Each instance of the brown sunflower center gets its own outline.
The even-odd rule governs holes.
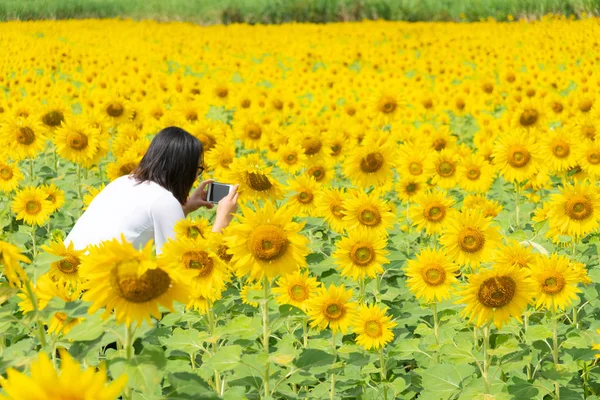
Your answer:
[[[121,103],[115,102],[111,103],[106,106],[106,113],[110,116],[116,118],[120,117],[124,112],[124,107]]]
[[[265,174],[251,172],[246,174],[246,182],[250,188],[256,191],[267,191],[273,186],[269,179]]]
[[[234,256],[228,252],[229,249],[227,245],[221,244],[218,246],[217,253],[218,257],[222,260],[228,263],[232,258]]]
[[[262,134],[262,129],[258,124],[254,123],[248,123],[245,127],[245,132],[247,136],[248,137],[252,139],[257,140],[261,138]]]
[[[291,286],[290,286],[288,290],[288,293],[291,299],[297,302],[301,302],[305,300],[309,297],[309,293],[308,288],[304,285],[299,284],[295,284]]]
[[[165,293],[171,285],[171,279],[168,274],[159,268],[148,270],[140,276],[133,274],[125,274],[121,275],[119,271],[122,266],[118,265],[111,273],[111,286],[119,296],[132,303],[142,303],[150,301],[159,297]]]
[[[423,279],[425,283],[431,286],[438,286],[444,283],[446,278],[446,273],[445,269],[441,266],[436,264],[430,264],[423,269],[421,273]]]
[[[345,213],[345,209],[339,204],[331,204],[330,206],[330,210],[333,215],[337,218],[341,219],[346,215]]]
[[[233,159],[231,157],[227,156],[222,156],[219,160],[220,165],[224,168],[229,168],[229,166],[233,161]]]
[[[596,130],[595,126],[591,125],[586,125],[581,127],[581,133],[587,138],[591,140],[594,140],[596,135]]]
[[[297,200],[301,203],[304,204],[308,204],[312,202],[314,197],[314,195],[310,192],[302,191],[304,192],[300,192],[297,196]]]
[[[548,271],[541,281],[541,288],[544,293],[553,295],[561,292],[565,286],[565,281],[564,277],[560,274],[554,271]]]
[[[512,167],[516,168],[520,168],[526,166],[529,162],[531,157],[529,151],[525,147],[521,146],[515,146],[509,150],[508,159],[507,157],[508,162]]]
[[[322,143],[320,139],[316,137],[309,137],[304,140],[303,145],[304,151],[306,155],[314,155],[316,154],[320,151],[322,147]]]
[[[519,118],[519,122],[521,126],[525,127],[529,127],[535,124],[538,120],[539,116],[539,112],[535,109],[529,108],[525,108],[527,109],[524,109]]]
[[[209,275],[213,271],[214,263],[212,259],[207,252],[203,251],[188,251],[183,254],[182,260],[184,265],[186,269],[191,269],[197,271],[197,276],[201,277]]]
[[[358,218],[359,222],[363,225],[370,226],[375,226],[380,224],[381,220],[381,216],[379,210],[375,207],[367,205],[360,208],[358,214]]]
[[[365,334],[372,338],[378,338],[382,336],[383,331],[382,324],[377,320],[369,320],[365,322],[364,326],[364,330]]]
[[[500,276],[486,279],[480,286],[477,296],[481,304],[489,308],[500,308],[509,304],[515,295],[516,287],[515,281],[510,276]]]
[[[595,165],[599,163],[600,163],[600,151],[594,149],[587,151],[586,157],[589,163]]]
[[[360,266],[365,266],[371,263],[374,259],[376,254],[372,246],[368,243],[359,242],[354,245],[350,251],[350,257],[353,263]]]
[[[80,132],[76,131],[75,131],[68,133],[67,140],[69,147],[75,150],[84,150],[88,145],[88,137],[84,134]]]
[[[220,86],[216,88],[215,91],[216,96],[220,98],[224,98],[228,96],[228,88],[224,86]]]
[[[74,274],[78,272],[78,267],[81,261],[76,257],[72,255],[67,255],[66,257],[60,260],[56,263],[56,267],[64,274]]]
[[[385,114],[389,114],[394,112],[395,111],[397,107],[397,103],[394,97],[390,96],[383,96],[379,99],[377,107],[379,111]]]
[[[26,202],[25,209],[26,213],[30,215],[36,215],[41,212],[42,208],[40,201],[36,200],[30,200]]]
[[[0,168],[0,179],[7,181],[11,179],[13,176],[13,169],[8,166],[2,166],[2,168]]]
[[[563,111],[564,107],[561,102],[555,101],[554,101],[551,106],[552,109],[554,113],[560,113]]]
[[[433,143],[433,147],[436,151],[440,151],[445,148],[447,144],[446,140],[442,138],[437,138]]]
[[[284,159],[287,165],[293,165],[297,163],[298,159],[297,160],[297,155],[294,153],[290,153],[286,155]]]
[[[53,127],[53,128],[59,126],[64,120],[64,116],[62,112],[57,110],[53,110],[43,115],[42,120],[42,121],[46,126]]]
[[[475,253],[481,250],[485,243],[485,237],[481,231],[477,229],[469,227],[466,227],[461,230],[458,235],[458,244],[461,250],[468,253]]]
[[[589,218],[593,213],[593,205],[589,198],[584,195],[576,194],[567,200],[564,206],[564,210],[568,217],[575,220],[583,220]]]
[[[568,143],[563,140],[558,139],[560,140],[555,140],[552,144],[551,149],[553,154],[558,158],[563,158],[567,157],[570,153],[570,147]]]
[[[380,154],[382,153],[374,152],[363,157],[360,163],[360,167],[363,172],[368,173],[373,173],[379,170],[382,166],[384,162],[384,157]]]
[[[427,221],[436,223],[444,219],[446,214],[446,210],[445,206],[437,202],[432,204],[425,206],[423,210],[423,216]]]
[[[476,166],[471,166],[467,171],[467,179],[468,179],[472,181],[476,181],[481,175],[481,170]]]
[[[285,232],[283,229],[274,225],[262,225],[255,228],[251,234],[249,241],[250,252],[258,259],[266,261],[272,261],[284,255],[288,246],[289,242]]]
[[[330,303],[325,305],[323,309],[323,313],[327,320],[338,320],[342,318],[345,314],[346,310],[343,304],[335,303]]]
[[[24,145],[30,145],[35,142],[36,137],[34,132],[32,128],[28,127],[19,127],[16,139],[19,144]]]
[[[423,167],[421,163],[413,161],[409,165],[409,172],[413,175],[419,175],[423,173]]]
[[[593,101],[589,99],[583,99],[579,104],[579,110],[582,112],[589,112],[593,106]]]
[[[418,189],[418,184],[415,182],[409,182],[405,187],[405,189],[404,189],[407,194],[414,194]]]
[[[330,146],[332,156],[338,156],[341,152],[342,148],[342,144],[341,143],[337,143]]]
[[[452,162],[448,160],[442,160],[438,165],[437,170],[438,174],[443,177],[449,177],[453,175],[455,171],[455,164]]]
[[[314,177],[317,182],[321,181],[325,178],[326,172],[325,168],[321,166],[312,166],[307,172],[308,175]]]

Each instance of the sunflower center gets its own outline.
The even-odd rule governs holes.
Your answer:
[[[29,127],[19,127],[19,128],[16,139],[19,144],[26,145],[31,145],[35,140],[35,134],[33,130]]]
[[[589,112],[591,109],[593,105],[593,103],[592,101],[588,99],[585,99],[581,101],[579,105],[579,110],[582,112]]]
[[[323,167],[319,166],[314,166],[307,171],[308,175],[314,177],[317,182],[322,181],[325,177],[325,170]]]
[[[555,294],[560,293],[563,289],[565,285],[565,280],[563,276],[557,272],[551,271],[548,276],[543,279],[541,287],[542,291],[547,294]]]
[[[199,236],[204,238],[202,230],[197,226],[189,226],[187,230],[187,236],[190,238],[196,238]]]
[[[440,176],[444,177],[448,177],[453,175],[455,171],[455,164],[447,160],[442,160],[438,165],[437,171]]]
[[[559,102],[553,102],[552,104],[552,108],[553,112],[557,113],[561,113],[562,112],[564,108],[562,104]]]
[[[596,133],[596,128],[592,125],[586,125],[588,126],[583,126],[581,129],[581,131],[585,137],[591,140],[594,140]]]
[[[346,210],[340,205],[338,204],[333,204],[330,206],[330,210],[333,215],[338,218],[341,219],[346,215],[344,211]]]
[[[363,266],[367,265],[373,261],[375,257],[375,251],[369,243],[356,243],[352,248],[350,252],[350,257],[355,265]]]
[[[308,288],[306,286],[299,284],[294,284],[289,288],[288,293],[291,299],[297,302],[301,302],[307,299],[309,296]]]
[[[255,228],[251,234],[249,241],[250,250],[253,255],[260,260],[269,261],[275,260],[283,255],[284,255],[289,243],[288,239],[284,230],[274,225],[262,225]]]
[[[362,207],[358,214],[358,219],[361,224],[368,226],[374,226],[378,225],[381,221],[381,217],[379,211],[375,207],[366,205]]]
[[[392,113],[396,110],[397,106],[397,103],[395,99],[391,96],[384,96],[379,99],[378,104],[378,110],[383,113],[386,114]]]
[[[246,135],[250,138],[256,140],[260,139],[262,135],[262,130],[260,126],[258,124],[254,123],[250,123],[246,125],[245,130]]]
[[[330,147],[331,151],[331,155],[334,156],[335,156],[339,155],[342,149],[342,145],[338,143],[336,144],[335,144]]]
[[[405,192],[409,194],[415,193],[417,191],[418,187],[417,183],[413,182],[409,182],[405,187]]]
[[[581,195],[574,195],[565,203],[564,208],[565,212],[571,219],[578,220],[583,220],[591,216],[593,212],[593,204],[587,196]]]
[[[552,152],[555,156],[559,158],[563,158],[567,157],[570,153],[570,148],[569,144],[562,140],[556,140],[552,145]]]
[[[440,151],[446,147],[447,143],[445,139],[441,138],[437,139],[433,142],[433,147],[436,151]]]
[[[521,126],[528,127],[534,125],[537,121],[539,117],[539,112],[535,109],[526,109],[521,113],[519,121]]]
[[[305,154],[310,156],[311,155],[317,154],[321,149],[322,148],[322,144],[321,140],[315,137],[309,137],[304,140],[303,145],[304,150]]]
[[[456,100],[455,105],[458,110],[463,110],[465,108],[466,104],[464,100],[460,98]]]
[[[116,292],[123,298],[132,303],[142,303],[147,302],[159,297],[167,291],[171,285],[171,279],[167,273],[158,268],[154,269],[150,269],[140,276],[133,274],[126,274],[122,276],[119,273],[119,269],[124,266],[120,264],[111,272],[111,285]],[[132,264],[137,262],[124,262],[127,264]]]
[[[461,250],[468,253],[475,253],[481,250],[485,243],[485,238],[481,231],[470,227],[467,227],[460,231],[458,235],[458,244]]]
[[[121,176],[125,175],[129,175],[135,169],[137,165],[136,163],[126,163],[119,168],[119,172]]]
[[[519,168],[523,167],[529,163],[530,159],[530,154],[528,150],[522,146],[517,146],[510,150],[508,156],[508,162],[512,167]]]
[[[244,98],[240,103],[241,107],[244,108],[249,108],[251,104],[251,100],[247,98]]]
[[[381,337],[383,332],[382,325],[379,321],[375,320],[369,320],[365,322],[364,326],[364,330],[365,334],[372,338],[377,338]]]
[[[296,154],[290,153],[285,157],[285,161],[288,165],[292,165],[297,163],[298,160]]]
[[[431,264],[424,268],[421,273],[423,279],[428,285],[433,286],[438,286],[444,283],[446,277],[446,273],[445,269],[440,266],[441,265]]]
[[[28,200],[26,204],[25,209],[28,215],[37,215],[42,209],[42,207],[40,201],[36,200]]]
[[[509,304],[514,296],[516,288],[516,283],[510,276],[500,276],[487,279],[480,286],[477,297],[484,306],[491,308],[500,308]]]
[[[0,177],[1,179],[6,181],[10,180],[13,176],[13,169],[7,166],[3,166],[0,170]]]
[[[76,257],[72,255],[68,255],[62,259],[57,262],[56,266],[62,273],[67,274],[72,274],[77,273],[79,264],[80,264],[80,260]]]
[[[269,179],[266,175],[258,173],[250,172],[246,174],[246,182],[253,190],[258,191],[267,191],[273,186]]]
[[[415,162],[414,161],[409,164],[409,172],[413,175],[419,175],[423,173],[423,167],[421,163]]]
[[[324,308],[323,313],[328,320],[337,320],[343,317],[345,313],[345,309],[342,304],[334,303],[328,303]]]
[[[426,220],[432,222],[439,222],[444,219],[446,214],[445,207],[441,204],[435,203],[425,207],[423,211],[423,215]]]
[[[383,156],[377,152],[373,152],[375,153],[370,153],[365,157],[361,159],[360,166],[361,170],[366,173],[373,173],[377,171],[382,167],[384,160]]]
[[[197,112],[194,110],[187,110],[185,113],[185,119],[188,121],[192,122],[197,121],[199,117]]]
[[[123,105],[117,102],[115,102],[107,105],[106,109],[106,113],[110,116],[115,118],[119,117],[124,113],[124,109]]]
[[[88,145],[88,139],[86,135],[80,132],[74,131],[75,132],[70,132],[67,137],[67,141],[69,145],[69,147],[75,150],[84,150]]]
[[[228,253],[229,247],[223,244],[218,245],[217,253],[218,257],[222,260],[228,263],[234,255]]]
[[[228,89],[225,87],[223,86],[216,88],[215,93],[216,95],[221,98],[224,98],[228,96]]]
[[[314,197],[312,193],[310,192],[302,192],[297,195],[297,199],[300,203],[304,204],[308,204],[311,203]]]
[[[46,126],[55,127],[60,126],[60,124],[64,121],[64,117],[63,113],[57,110],[53,110],[43,115],[42,120],[42,121]]]
[[[589,163],[595,165],[599,163],[600,163],[600,152],[599,152],[596,150],[592,150],[587,153],[587,157],[586,157]]]
[[[185,253],[184,252],[182,259],[186,269],[192,269],[196,271],[198,276],[201,277],[209,275],[212,272],[214,265],[212,258],[204,251],[190,251]]]

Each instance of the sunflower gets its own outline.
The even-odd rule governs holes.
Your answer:
[[[387,231],[394,223],[396,219],[395,216],[387,202],[380,199],[373,194],[369,194],[362,192],[358,193],[346,199],[342,204],[345,211],[345,215],[343,219],[347,224],[346,229],[350,231],[355,230],[360,230],[370,234],[381,235],[387,235]]]
[[[378,350],[393,340],[394,336],[391,329],[398,324],[390,320],[392,318],[386,314],[386,310],[377,305],[361,305],[355,319],[352,323],[353,330],[357,334],[356,343],[367,350],[374,348]]]
[[[24,220],[24,222],[30,225],[36,225],[40,226],[45,224],[52,212],[53,206],[51,202],[47,198],[47,193],[40,187],[25,187],[16,194],[11,206],[18,220]]]
[[[83,200],[83,210],[87,209],[97,194],[101,192],[105,187],[107,185],[103,184],[98,187],[90,186],[87,189],[87,193],[84,195]]]
[[[427,302],[440,302],[450,297],[452,286],[458,283],[456,275],[459,271],[459,266],[452,261],[443,251],[434,249],[423,249],[416,256],[416,260],[408,260],[406,271],[407,281],[407,285],[410,291],[419,299],[423,299]]]
[[[333,163],[329,160],[325,158],[317,158],[315,159],[307,160],[304,166],[305,168],[305,174],[313,177],[317,182],[321,184],[325,184],[331,181],[335,176],[335,172]]]
[[[573,236],[580,238],[598,229],[600,217],[600,195],[595,187],[586,182],[576,182],[573,184],[565,183],[559,193],[552,196],[548,215],[550,223],[550,227],[556,229],[560,234]]]
[[[13,287],[22,287],[22,282],[28,279],[27,275],[19,263],[19,262],[30,263],[31,261],[25,256],[21,254],[22,252],[17,246],[0,240],[0,267],[2,267],[1,271],[8,281],[9,285]]]
[[[302,169],[307,158],[301,145],[297,143],[290,142],[279,146],[277,154],[277,165],[283,170],[290,174],[295,174]]]
[[[184,236],[180,236],[175,240],[169,240],[165,245],[158,261],[159,265],[165,265],[172,274],[174,278],[191,285],[195,291],[210,300],[217,300],[210,297],[216,292],[220,293],[224,288],[227,281],[229,281],[229,272],[227,266],[212,249],[216,248],[214,242],[209,235],[206,239],[201,236],[191,239]]]
[[[371,186],[380,186],[389,181],[393,178],[393,168],[395,163],[396,155],[392,145],[384,145],[376,146],[372,143],[365,142],[362,146],[358,146],[349,153],[344,162],[343,166],[345,175],[354,183],[358,186],[363,188],[367,188]]]
[[[431,170],[432,161],[431,158],[431,152],[428,152],[423,146],[403,145],[399,153],[397,171],[403,176],[419,179],[425,181],[426,177],[425,170]]]
[[[593,177],[600,177],[600,141],[584,141],[575,147],[575,157],[578,163],[581,167],[583,171],[589,174]]]
[[[113,126],[119,123],[128,121],[131,115],[128,103],[121,98],[117,96],[111,96],[101,103],[101,108],[103,112],[104,117],[108,119]]]
[[[418,178],[408,177],[401,179],[396,183],[395,190],[398,195],[399,199],[408,204],[408,203],[412,201],[414,202],[416,198],[424,192],[428,186],[425,182]]]
[[[188,287],[174,279],[171,271],[158,267],[151,255],[152,251],[152,242],[148,243],[141,251],[136,250],[132,244],[127,242],[123,235],[120,240],[114,239],[88,249],[88,254],[83,258],[78,270],[85,281],[83,288],[87,290],[81,299],[92,303],[89,309],[91,315],[101,308],[106,308],[102,318],[107,319],[114,309],[118,324],[124,322],[128,327],[135,321],[139,326],[145,320],[151,323],[151,315],[157,319],[161,317],[159,304],[173,311],[173,300],[184,303],[188,301]]]
[[[397,91],[389,88],[383,88],[370,99],[371,107],[371,117],[374,122],[379,125],[385,125],[391,123],[398,117],[403,106]]]
[[[258,150],[263,149],[267,138],[265,124],[256,116],[250,112],[237,111],[233,123],[233,129],[237,138],[243,142],[245,148]]]
[[[246,282],[242,287],[240,292],[240,296],[242,303],[247,304],[253,307],[258,308],[260,303],[250,300],[248,296],[253,292],[254,295],[260,292],[262,296],[263,287],[261,281],[254,282]]]
[[[278,304],[288,304],[299,308],[306,311],[307,303],[316,293],[320,285],[316,278],[309,276],[308,272],[295,271],[294,273],[280,277],[277,281],[277,286],[272,289],[273,293],[276,295],[275,300]]]
[[[56,100],[52,100],[42,107],[42,109],[39,114],[40,121],[47,130],[52,131],[59,127],[65,120],[68,115],[68,111],[64,104],[57,99]]]
[[[385,248],[387,244],[387,240],[383,237],[359,230],[354,231],[349,231],[348,235],[335,244],[337,248],[332,255],[338,267],[341,271],[342,276],[350,277],[357,281],[362,280],[366,277],[374,278],[379,274],[384,273],[383,265],[388,264],[389,260],[385,256],[389,253]]]
[[[415,198],[415,205],[409,209],[409,216],[413,225],[429,234],[440,233],[449,220],[453,216],[456,211],[451,208],[455,202],[454,198],[442,190],[438,190],[426,192],[419,195]]]
[[[317,182],[315,181],[313,177],[306,175],[301,175],[288,182],[289,189],[293,194],[289,197],[287,203],[288,207],[292,209],[297,216],[313,216],[316,210],[315,201],[319,191]]]
[[[534,254],[530,246],[524,246],[516,241],[512,241],[506,245],[502,245],[494,251],[493,261],[496,267],[500,269],[515,265],[521,268],[530,269],[534,262],[535,261]]]
[[[491,165],[482,155],[474,154],[463,159],[457,168],[457,179],[461,188],[468,192],[485,193],[489,190],[495,178],[495,174]]]
[[[5,121],[0,131],[0,138],[6,147],[6,152],[12,159],[17,161],[29,158],[36,158],[40,152],[44,150],[48,138],[46,132],[40,123],[32,119],[15,118]]]
[[[509,133],[511,134],[505,134],[500,137],[494,147],[493,155],[494,163],[507,181],[515,181],[522,182],[532,177],[540,169],[543,159],[540,155],[539,148],[534,135],[529,135],[525,132]]]
[[[450,221],[446,229],[443,233],[440,239],[441,244],[445,247],[448,255],[460,265],[469,265],[473,268],[478,267],[481,262],[485,262],[490,260],[494,249],[501,243],[501,236],[497,227],[493,225],[491,220],[484,217],[482,213],[470,210],[459,214],[454,219]]]
[[[108,164],[106,169],[108,178],[111,182],[119,178],[119,177],[129,175],[136,169],[142,158],[142,155],[132,154],[127,154],[117,159],[115,162]]]
[[[575,269],[571,268],[571,263],[569,259],[554,253],[549,256],[536,255],[535,263],[532,265],[531,272],[532,279],[535,283],[535,294],[536,306],[539,308],[544,307],[553,311],[564,310],[570,307],[574,301],[578,299],[577,293],[581,291],[576,287],[580,281],[580,276]]]
[[[186,309],[192,309],[197,311],[203,315],[207,315],[212,307],[213,302],[217,300],[222,298],[222,293],[216,290],[211,293],[207,296],[205,296],[205,291],[200,288],[192,288],[190,294],[189,300],[186,305]]]
[[[19,182],[24,178],[23,174],[16,164],[11,164],[3,162],[0,162],[0,191],[5,193],[9,193],[18,188]]]
[[[122,375],[107,385],[107,374],[105,366],[101,364],[100,368],[91,367],[82,371],[79,365],[65,349],[59,349],[61,365],[59,374],[55,369],[52,362],[45,352],[40,352],[38,359],[32,362],[30,369],[31,373],[30,377],[12,368],[6,370],[7,378],[0,377],[0,383],[5,393],[0,398],[4,400],[43,399],[79,399],[116,400],[124,389],[127,382],[127,375]]]
[[[574,139],[572,133],[564,129],[559,129],[552,131],[542,139],[540,144],[541,154],[544,158],[550,171],[558,172],[562,172],[574,167],[578,161],[574,149]]]
[[[545,127],[546,114],[543,105],[538,103],[536,100],[525,100],[514,110],[511,117],[513,126],[525,129],[539,129]]]
[[[258,199],[275,201],[273,200],[281,199],[283,193],[277,180],[271,174],[272,167],[267,167],[258,154],[254,153],[234,160],[230,166],[230,169],[228,181],[239,183],[239,187],[240,197],[245,200],[254,200]]]
[[[339,286],[331,285],[326,289],[322,286],[314,297],[307,302],[307,313],[310,319],[310,326],[322,330],[329,327],[334,333],[340,331],[343,333],[347,332],[356,315],[357,303],[350,302],[352,295],[352,291],[347,289],[342,285]]]
[[[234,141],[226,138],[217,142],[205,155],[205,163],[211,171],[214,171],[216,179],[226,179],[230,170],[231,165],[235,158],[236,147]]]
[[[348,223],[344,220],[345,214],[345,210],[343,206],[344,194],[341,189],[328,188],[322,190],[319,192],[315,201],[316,209],[316,215],[317,215],[325,219],[331,229],[336,232],[343,233]]]
[[[477,195],[468,195],[464,197],[463,201],[463,205],[461,211],[463,212],[467,210],[476,210],[482,213],[484,217],[489,218],[494,218],[502,211],[503,207],[497,201],[488,199],[486,197],[484,194],[479,194]]]
[[[62,126],[56,130],[53,139],[58,155],[68,160],[86,167],[91,166],[98,154],[101,147],[98,131],[80,120],[72,119],[68,122],[64,122]]]
[[[79,279],[79,265],[81,264],[81,260],[86,250],[75,250],[72,242],[66,247],[63,241],[53,241],[49,246],[45,245],[41,248],[46,252],[55,256],[60,257],[60,259],[51,263],[49,273],[53,280],[59,282],[67,282],[71,284],[76,284]]]
[[[456,303],[466,304],[466,308],[462,311],[462,315],[469,318],[469,322],[474,322],[477,327],[484,325],[492,321],[499,330],[512,316],[521,322],[521,316],[532,299],[535,289],[535,285],[526,274],[526,271],[516,266],[510,266],[502,269],[498,268],[481,270],[476,274],[467,275],[468,282],[464,290],[457,294],[462,297]]]
[[[306,265],[306,256],[308,252],[308,239],[299,234],[305,224],[293,222],[293,211],[284,207],[276,210],[272,203],[266,202],[263,207],[254,211],[247,207],[240,206],[243,216],[237,216],[238,221],[228,227],[228,236],[224,239],[233,256],[231,261],[237,276],[248,275],[250,280],[261,280],[264,276],[271,280],[277,275],[289,274]]]
[[[50,185],[44,185],[40,187],[47,193],[47,200],[52,204],[51,213],[56,211],[65,204],[65,196],[64,191],[57,187],[55,184],[51,183]]]
[[[210,221],[204,218],[187,218],[179,220],[175,225],[174,229],[176,237],[186,237],[191,239],[195,239],[199,237],[204,238],[211,233],[210,225]]]
[[[432,177],[431,183],[443,189],[450,189],[457,185],[457,168],[459,165],[459,156],[450,150],[445,149],[433,155],[432,162],[425,171],[425,175]]]

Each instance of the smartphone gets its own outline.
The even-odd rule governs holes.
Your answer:
[[[217,203],[223,198],[229,194],[231,189],[232,189],[233,185],[215,182],[207,184],[207,201],[211,203]]]

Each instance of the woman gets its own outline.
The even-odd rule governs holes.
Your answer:
[[[211,180],[203,181],[198,188],[188,197],[190,191],[195,181],[204,169],[203,162],[202,145],[200,141],[184,130],[176,127],[168,127],[159,132],[154,138],[136,170],[130,175],[121,177],[110,183],[96,196],[82,216],[78,220],[65,240],[66,245],[72,242],[76,250],[125,235],[125,239],[139,249],[153,239],[156,246],[156,253],[160,254],[164,243],[175,236],[174,229],[175,224],[186,215],[202,207],[213,208],[212,204],[206,201],[206,186]],[[219,232],[229,224],[237,207],[237,184],[229,194],[219,202],[213,227],[213,232]]]

